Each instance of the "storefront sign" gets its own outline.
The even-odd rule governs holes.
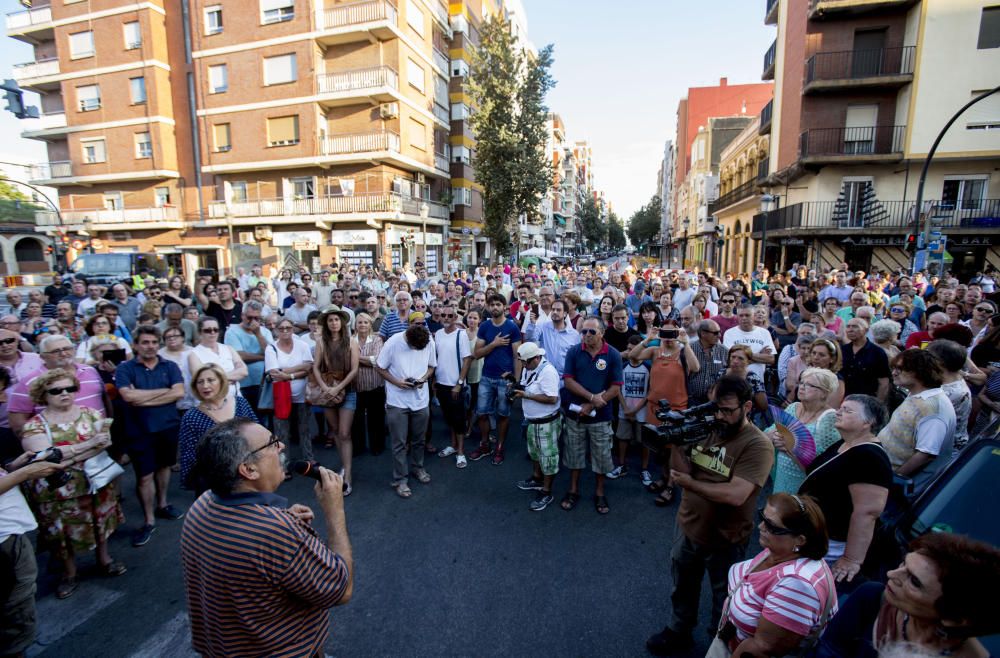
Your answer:
[[[864,246],[903,246],[905,242],[905,237],[887,236],[881,237],[861,237],[856,239],[856,244]]]
[[[317,245],[323,243],[323,237],[321,231],[302,231],[298,232],[274,232],[272,239],[272,246],[279,247],[293,247],[297,243],[309,243]]]
[[[788,246],[801,246],[805,244],[805,242],[803,239],[793,238],[786,238],[781,240],[781,244]]]
[[[295,249],[299,251],[314,251],[318,249],[318,243],[313,242],[301,241],[295,241],[292,246]]]
[[[993,246],[992,236],[985,235],[987,236],[953,236],[949,238],[949,244],[956,247],[967,246]]]
[[[378,242],[377,231],[373,229],[358,229],[356,230],[335,230],[331,231],[331,245],[376,245]]]
[[[414,230],[412,234],[414,240],[414,244],[419,245],[425,244],[425,235],[427,246],[439,246],[443,244],[443,236],[439,233],[425,233]],[[385,230],[386,244],[394,245],[401,244],[403,233],[410,233],[407,229],[394,228]]]

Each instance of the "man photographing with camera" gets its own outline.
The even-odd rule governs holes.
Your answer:
[[[728,572],[731,565],[743,559],[753,529],[757,495],[769,476],[774,460],[774,449],[767,437],[747,419],[752,405],[752,390],[744,379],[729,374],[719,379],[714,391],[716,427],[705,440],[688,447],[675,446],[671,448],[671,479],[684,490],[677,516],[678,532],[671,551],[672,618],[664,629],[647,640],[647,649],[654,655],[665,656],[686,652],[694,645],[692,633],[697,624],[702,579],[707,568],[712,591],[712,613],[709,628],[716,629],[728,591]]]
[[[197,448],[197,467],[209,488],[191,507],[185,519],[180,542],[194,650],[204,655],[322,656],[329,629],[328,609],[349,602],[353,586],[353,564],[343,505],[343,482],[340,476],[320,466],[315,492],[326,521],[327,545],[310,525],[315,515],[309,507],[299,504],[287,505],[287,501],[274,493],[285,477],[284,445],[262,426],[242,417],[217,424],[203,437]]]

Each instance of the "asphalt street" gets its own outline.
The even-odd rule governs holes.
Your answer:
[[[637,453],[629,476],[607,484],[611,514],[600,517],[593,508],[593,475],[583,475],[580,505],[569,513],[557,506],[568,485],[568,472],[561,471],[555,483],[556,502],[540,513],[527,509],[534,493],[517,490],[515,482],[531,474],[524,444],[513,431],[504,465],[495,466],[485,459],[458,470],[452,458],[427,457],[426,466],[433,481],[423,486],[411,478],[412,498],[401,500],[390,487],[391,455],[364,455],[355,459],[354,494],[346,499],[348,528],[354,551],[355,579],[353,600],[332,611],[327,653],[334,656],[534,656],[645,656],[644,640],[665,624],[669,610],[669,548],[673,536],[676,505],[658,509],[639,481]],[[128,574],[110,580],[95,575],[93,554],[79,557],[81,584],[76,594],[62,602],[54,597],[57,574],[43,575],[39,583],[39,637],[29,656],[191,656],[191,651],[179,550],[181,522],[161,521],[149,545],[133,549],[129,536],[140,520],[130,471],[124,476],[126,525],[111,539],[112,555],[129,566]],[[310,480],[296,477],[278,490],[292,502],[308,503],[319,514]],[[171,503],[187,508],[194,496],[172,483]],[[434,443],[440,448],[447,443],[438,409],[434,409]],[[710,639],[704,627],[697,629],[694,656],[703,656]],[[338,467],[336,450],[317,448],[318,457],[326,466]],[[708,582],[702,596],[702,618],[708,620]],[[47,555],[39,555],[40,573],[46,574]]]

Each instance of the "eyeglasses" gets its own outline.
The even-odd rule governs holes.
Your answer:
[[[796,534],[794,531],[775,524],[768,519],[761,512],[760,519],[768,533],[777,536],[787,536]]]
[[[72,353],[75,351],[73,347],[65,347],[61,348],[56,348],[42,353],[45,354],[67,354]]]
[[[582,328],[584,329],[580,329],[579,333],[583,335],[596,335],[598,334],[598,330],[590,328]]]
[[[18,338],[14,337],[10,338],[4,339],[0,339],[0,345],[7,345],[11,344],[16,343],[18,342]]]
[[[202,333],[208,333],[210,334],[219,333],[220,329],[217,327],[206,327],[201,330]]]
[[[252,456],[259,452],[260,452],[280,443],[281,443],[279,438],[272,434],[268,442],[262,446],[249,452],[249,456]]]
[[[46,392],[51,395],[60,395],[64,393],[75,393],[79,391],[79,385],[72,385],[65,387],[57,387],[46,389]]]

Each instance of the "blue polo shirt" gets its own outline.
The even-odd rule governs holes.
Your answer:
[[[507,317],[501,326],[495,325],[492,318],[482,321],[478,329],[477,340],[483,340],[486,345],[493,341],[498,334],[505,334],[510,340],[510,344],[505,347],[498,347],[484,357],[484,362],[482,375],[491,378],[498,378],[505,372],[514,372],[514,344],[522,341],[523,337],[517,324]]]
[[[136,358],[120,364],[116,370],[115,383],[119,389],[131,386],[139,390],[151,390],[169,388],[178,383],[184,384],[180,369],[175,363],[158,357],[157,365],[149,369]],[[180,418],[175,401],[163,405],[138,407],[128,406],[126,416],[126,431],[131,434],[137,433],[151,433],[179,429]]]
[[[563,379],[572,378],[586,390],[592,393],[598,393],[608,390],[611,386],[623,384],[623,365],[620,352],[605,341],[597,354],[593,359],[581,344],[571,347],[566,355]],[[612,421],[612,405],[608,404],[597,410],[597,415],[592,419],[583,419],[592,422]],[[574,394],[564,387],[563,405],[567,410],[570,404],[583,404],[590,401]]]

